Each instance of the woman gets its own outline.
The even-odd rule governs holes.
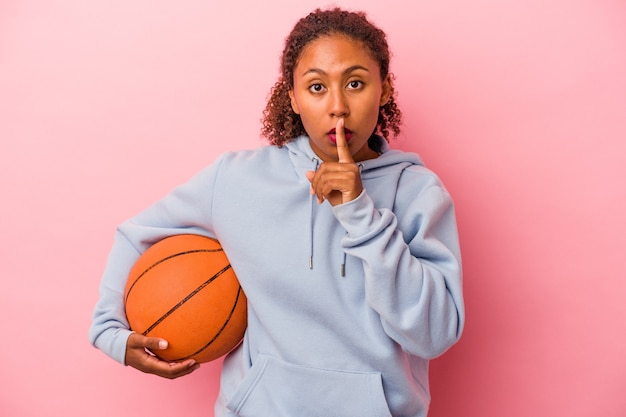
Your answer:
[[[428,360],[443,353],[460,338],[464,320],[460,256],[453,203],[437,176],[425,167],[417,155],[389,149],[385,137],[399,132],[400,112],[397,108],[385,34],[359,13],[318,9],[298,22],[287,39],[281,62],[282,72],[264,114],[263,132],[272,145],[255,150],[223,154],[216,162],[151,207],[119,227],[101,285],[101,297],[96,307],[90,335],[92,343],[116,360],[143,371],[170,378],[188,374],[199,367],[191,360],[170,364],[145,353],[167,347],[167,341],[131,333],[124,314],[122,296],[128,272],[140,254],[153,243],[173,234],[194,233],[219,239],[248,298],[248,327],[243,342],[225,358],[215,416],[426,416],[429,402]]]

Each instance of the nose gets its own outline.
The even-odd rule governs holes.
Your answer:
[[[329,94],[330,103],[329,104],[329,112],[331,116],[336,117],[346,117],[349,113],[349,109],[348,104],[346,98],[341,90],[335,90],[333,93]]]

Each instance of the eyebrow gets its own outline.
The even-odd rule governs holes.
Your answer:
[[[360,65],[354,65],[350,67],[343,71],[342,75],[345,75],[352,72],[356,70],[363,70],[367,72],[370,72],[367,68]],[[310,73],[325,75],[327,75],[327,74],[324,70],[317,68],[312,68],[305,71],[301,76],[305,76]]]

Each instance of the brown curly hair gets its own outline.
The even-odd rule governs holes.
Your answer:
[[[351,12],[337,8],[322,10],[318,8],[298,21],[287,38],[281,58],[281,75],[270,92],[270,98],[263,113],[261,134],[268,139],[271,144],[281,147],[293,139],[306,133],[299,115],[293,111],[289,94],[294,85],[293,74],[304,47],[312,41],[324,36],[335,34],[346,35],[355,40],[363,42],[380,67],[381,77],[383,81],[389,74],[389,79],[391,95],[387,103],[380,107],[376,132],[387,138],[392,131],[395,137],[400,133],[401,112],[395,101],[394,75],[389,72],[390,53],[385,33],[368,21],[365,12]]]

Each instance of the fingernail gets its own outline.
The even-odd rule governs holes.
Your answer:
[[[166,349],[168,346],[168,342],[164,340],[160,340],[158,345],[159,347],[159,349]]]

